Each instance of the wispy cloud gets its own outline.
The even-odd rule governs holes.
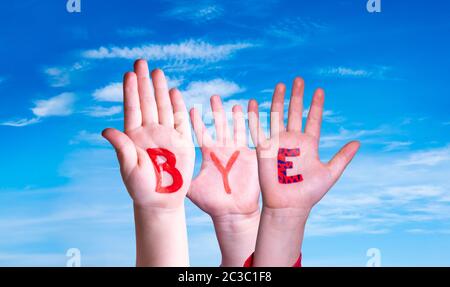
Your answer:
[[[103,117],[112,116],[118,114],[122,112],[122,106],[113,106],[109,107],[97,106],[92,106],[94,107],[90,107],[84,112],[88,115],[94,117]]]
[[[61,175],[67,178],[68,182],[55,187],[41,188],[31,188],[27,190],[0,191],[0,230],[8,230],[8,238],[0,238],[0,248],[8,251],[0,254],[0,264],[7,266],[18,265],[64,266],[66,260],[65,251],[73,246],[81,250],[82,258],[82,266],[132,266],[135,260],[132,204],[121,179],[117,160],[113,149],[99,147],[104,144],[109,146],[99,133],[83,130],[75,136],[74,141],[91,144],[97,147],[77,150],[67,155],[59,170]],[[191,257],[191,264],[199,266],[217,266],[220,256],[212,225],[209,217],[188,201],[186,205]],[[44,246],[48,253],[55,254],[47,256],[45,251],[39,252],[39,261],[22,254],[29,253],[34,255],[35,245]],[[40,204],[36,206],[35,201],[39,200]]]
[[[345,143],[350,140],[362,140],[372,136],[379,135],[383,133],[383,128],[368,130],[349,130],[344,128],[340,128],[338,133],[336,134],[322,135],[320,141],[320,147],[324,148],[335,147],[339,146]]]
[[[267,30],[267,35],[274,37],[281,38],[290,42],[290,44],[301,44],[307,41],[311,37],[319,32],[327,30],[327,25],[309,19],[297,18],[288,18],[281,21],[275,24],[270,26]]]
[[[110,59],[114,58],[131,59],[144,58],[148,60],[170,60],[179,61],[196,60],[212,62],[224,59],[230,56],[237,51],[251,47],[252,44],[244,42],[240,42],[236,43],[215,45],[199,40],[189,40],[184,42],[173,44],[151,44],[134,47],[121,47],[113,46],[108,48],[106,47],[100,47],[100,48],[83,52],[83,56],[87,58],[98,59]]]
[[[324,110],[322,114],[323,120],[323,121],[336,124],[344,122],[346,120],[344,116],[343,116],[337,112],[330,110]],[[303,118],[307,118],[309,111],[309,107],[303,111]]]
[[[323,116],[323,120],[330,123],[334,123],[336,124],[344,122],[346,120],[344,116],[343,117],[340,113],[330,110],[324,110],[322,116]],[[270,110],[272,102],[270,101],[264,101],[260,103],[259,102],[259,107],[262,111],[266,111]],[[307,118],[309,111],[309,106],[308,108],[304,109],[302,114],[303,118]],[[285,106],[289,106],[289,100],[287,97],[285,100]],[[284,117],[286,121],[289,113],[284,113]],[[270,90],[271,94],[274,90]],[[269,89],[267,89],[267,94],[269,91]]]
[[[89,132],[85,130],[79,131],[78,134],[68,143],[72,144],[87,143],[91,145],[98,146],[102,146],[107,145],[107,141],[101,136],[100,132],[95,133]]]
[[[87,62],[76,62],[76,63],[70,66],[49,67],[44,70],[44,73],[48,76],[48,80],[51,86],[54,87],[64,87],[70,84],[71,82],[71,77],[72,73],[82,70],[87,68],[88,66]]]
[[[413,142],[409,141],[388,141],[383,143],[385,146],[383,150],[387,152],[393,151],[400,150],[407,148],[413,144]]]
[[[399,230],[404,226],[406,230],[418,228],[423,224],[427,224],[428,232],[438,233],[442,230],[449,230],[448,220],[450,220],[449,206],[449,184],[447,172],[450,160],[438,166],[424,165],[399,165],[396,164],[414,156],[415,152],[384,155],[379,153],[375,155],[365,154],[357,155],[340,181],[333,189],[319,204],[316,210],[314,210],[307,228],[307,236],[327,236],[342,233],[365,233],[369,234],[389,232],[394,229]],[[333,227],[340,227],[336,231]],[[441,151],[441,147],[435,150]]]
[[[450,145],[441,148],[437,148],[415,152],[409,155],[408,158],[397,161],[397,165],[404,166],[433,166],[450,161]]]
[[[222,7],[216,3],[212,1],[194,1],[196,2],[188,1],[179,1],[175,3],[174,7],[165,12],[164,15],[168,17],[174,18],[177,20],[182,20],[189,21],[195,23],[204,23],[218,18],[222,15],[224,11]]]
[[[12,120],[6,121],[1,123],[1,125],[5,126],[18,127],[22,127],[34,124],[39,122],[41,120],[38,118],[32,118],[30,119],[24,119]]]
[[[329,68],[319,69],[318,73],[321,75],[336,75],[346,77],[367,77],[371,74],[369,71],[362,69],[356,69],[340,66],[342,67],[333,67]]]
[[[337,77],[348,78],[365,78],[382,79],[386,79],[386,73],[392,69],[386,66],[378,66],[371,68],[358,68],[342,66],[338,66],[336,67],[331,67],[321,68],[317,69],[316,73],[321,76]]]
[[[0,124],[6,126],[18,127],[22,127],[33,124],[37,123],[43,118],[57,116],[67,116],[73,114],[73,107],[75,100],[75,96],[73,93],[69,93],[65,92],[54,97],[48,99],[35,101],[35,106],[31,110],[35,117],[30,119],[23,118],[23,119],[5,121]]]

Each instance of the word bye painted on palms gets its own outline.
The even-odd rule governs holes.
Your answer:
[[[176,162],[176,158],[174,154],[167,149],[159,148],[148,148],[147,152],[151,160],[154,167],[157,180],[156,192],[161,193],[172,193],[177,191],[182,187],[183,183],[181,174],[177,168],[175,168]],[[162,186],[162,173],[164,172],[168,173],[172,178],[172,184],[168,186]],[[158,156],[165,158],[165,162],[158,162]]]
[[[293,165],[292,161],[290,161],[286,160],[286,157],[299,157],[300,155],[300,149],[298,148],[291,149],[285,148],[279,148],[278,153],[277,159],[278,179],[279,183],[284,184],[288,184],[300,182],[304,179],[303,178],[301,174],[298,174],[289,176],[287,175],[287,171],[288,169],[292,169]]]
[[[228,179],[228,175],[232,167],[240,153],[240,151],[235,151],[230,158],[227,163],[225,167],[222,164],[216,155],[212,152],[210,154],[212,160],[214,164],[221,174],[222,176],[224,188],[226,193],[230,194],[231,190]]]

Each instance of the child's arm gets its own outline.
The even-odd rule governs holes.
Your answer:
[[[192,124],[202,151],[203,160],[200,173],[192,182],[188,196],[197,206],[210,215],[213,221],[222,255],[221,266],[242,266],[245,261],[254,251],[260,215],[258,202],[260,191],[257,172],[257,164],[255,151],[248,148],[246,137],[246,129],[243,111],[240,106],[233,106],[233,113],[234,131],[232,136],[227,125],[226,116],[219,96],[212,96],[211,103],[216,130],[216,139],[214,140],[209,135],[197,110],[192,109],[190,114]]]
[[[302,132],[302,121],[304,84],[302,78],[297,78],[294,82],[290,101],[287,128],[284,127],[284,119],[283,115],[285,86],[279,83],[275,90],[272,102],[270,123],[271,135],[267,140],[259,124],[258,105],[254,100],[249,102],[249,122],[252,138],[257,148],[259,175],[263,197],[263,206],[254,260],[254,266],[292,266],[300,255],[305,225],[311,209],[327,192],[339,178],[359,148],[359,142],[350,142],[339,151],[329,163],[322,163],[319,158],[318,149],[324,99],[324,92],[320,89],[316,90],[313,98],[304,132]]]
[[[161,70],[153,70],[152,75],[153,88],[150,84],[149,72],[147,64],[143,59],[135,62],[135,71],[126,73],[124,77],[124,115],[125,129],[124,133],[114,129],[107,129],[103,131],[103,135],[115,148],[120,165],[121,174],[125,185],[133,200],[136,230],[137,260],[137,266],[188,266],[188,249],[184,207],[184,201],[192,176],[195,158],[195,154],[190,132],[189,119],[183,99],[179,91],[173,89],[169,91],[165,77]]]

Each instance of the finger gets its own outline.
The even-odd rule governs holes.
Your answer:
[[[220,97],[216,95],[215,95],[210,98],[210,100],[211,106],[214,118],[214,122],[216,131],[216,142],[222,143],[223,144],[227,143],[230,138],[227,120],[226,116]]]
[[[324,91],[321,89],[317,89],[314,94],[313,98],[308,115],[305,129],[305,133],[314,137],[319,141],[320,135],[321,126],[323,110],[324,100]]]
[[[115,129],[107,128],[102,132],[102,136],[109,141],[116,151],[117,155],[120,165],[121,169],[124,174],[128,174],[137,164],[138,159],[137,158],[137,153],[136,148],[134,144],[130,138],[125,134]]]
[[[285,130],[284,125],[284,104],[285,84],[279,83],[276,87],[273,95],[271,109],[270,123],[271,131],[271,137],[276,135]]]
[[[203,148],[204,147],[209,147],[213,145],[213,140],[209,134],[207,129],[197,109],[193,108],[190,111],[190,115],[191,121],[199,146]]]
[[[153,70],[151,75],[154,88],[155,98],[157,106],[158,116],[160,124],[164,126],[173,128],[174,124],[173,113],[168,90],[167,82],[163,71],[159,69]]]
[[[246,133],[245,121],[243,111],[241,106],[239,105],[235,105],[232,109],[233,114],[234,132],[234,144],[240,147],[247,146]]]
[[[250,100],[248,106],[248,114],[249,126],[251,137],[253,142],[256,147],[260,145],[264,142],[265,142],[266,138],[265,134],[261,126],[259,117],[259,113],[258,104],[256,100]]]
[[[327,164],[331,174],[334,182],[336,182],[339,178],[347,166],[353,158],[360,147],[360,143],[357,141],[353,141],[346,144]]]
[[[140,59],[135,62],[134,67],[135,72],[137,76],[138,88],[139,95],[140,101],[140,107],[142,115],[142,122],[144,125],[150,123],[158,123],[158,116],[156,103],[154,95],[153,89],[150,84],[150,78],[148,66],[147,61]]]
[[[290,131],[301,132],[302,128],[302,124],[303,102],[304,86],[304,82],[302,78],[297,77],[294,81],[290,100],[288,116],[288,123],[287,130]]]
[[[123,83],[124,97],[124,117],[125,131],[129,131],[137,128],[142,125],[142,119],[140,107],[138,88],[137,79],[135,72],[129,72],[125,74]]]
[[[174,88],[169,91],[171,103],[172,104],[174,121],[174,128],[181,134],[186,136],[191,137],[191,130],[189,124],[189,119],[186,107],[182,95],[178,89]]]

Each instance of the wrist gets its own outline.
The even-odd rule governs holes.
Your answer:
[[[271,225],[270,226],[281,231],[286,230],[292,230],[294,228],[304,227],[309,216],[311,209],[299,208],[274,208],[263,206],[261,217],[264,217],[266,221],[269,221]]]
[[[248,231],[248,230],[257,229],[259,224],[260,215],[260,211],[259,209],[251,213],[245,214],[228,214],[217,216],[211,216],[211,218],[217,231],[225,233],[233,234],[237,234]]]
[[[309,215],[309,209],[285,208],[275,208],[263,207],[261,215],[261,220],[258,232],[258,239],[255,252],[254,261],[254,266],[284,266],[288,267],[293,265],[299,257],[301,252],[301,248],[306,222]]]
[[[255,250],[256,241],[260,217],[259,209],[251,214],[231,214],[212,217],[218,241],[222,256],[221,266],[226,267],[241,267],[243,263]]]
[[[187,266],[189,263],[188,254],[187,235],[184,206],[177,208],[165,208],[144,206],[134,205],[136,236],[136,250],[137,254],[136,261],[137,266]]]
[[[153,216],[154,217],[160,218],[167,217],[172,217],[182,215],[184,216],[185,210],[183,205],[167,208],[169,207],[159,207],[153,206],[146,204],[141,204],[133,203],[133,207],[136,215],[145,215],[145,217],[154,220]]]

